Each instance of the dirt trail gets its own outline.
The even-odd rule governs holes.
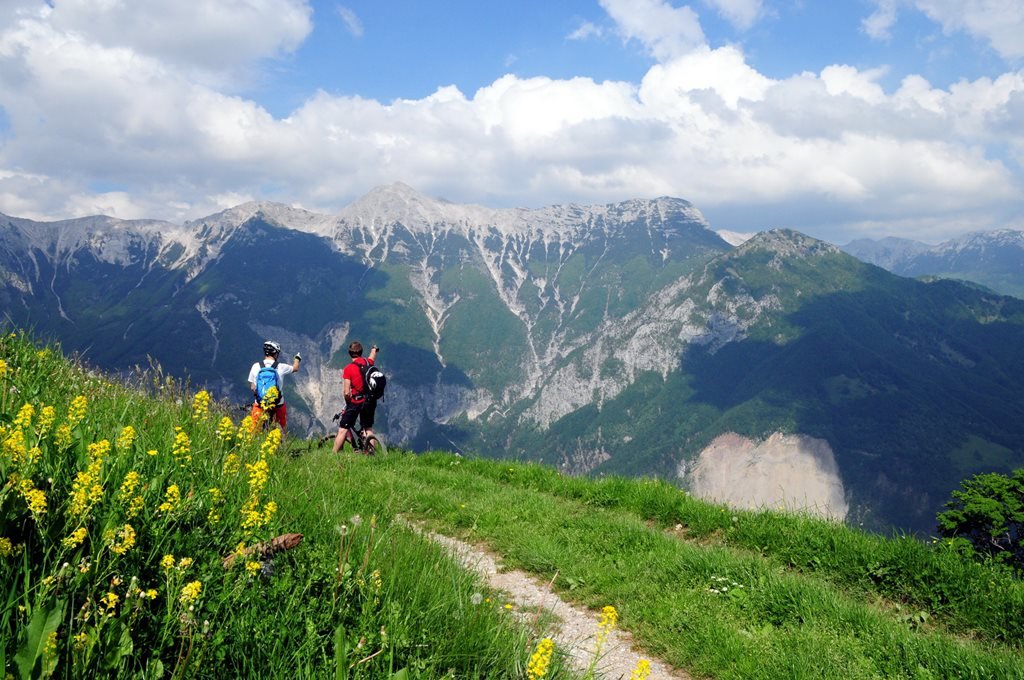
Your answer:
[[[490,587],[507,593],[519,616],[529,622],[537,615],[523,612],[545,612],[557,618],[555,629],[550,636],[558,648],[566,654],[572,667],[579,672],[586,671],[593,659],[598,626],[599,615],[565,602],[546,584],[540,583],[532,576],[522,571],[501,571],[497,558],[482,549],[454,538],[412,527],[446,549],[465,567],[475,571],[483,577]],[[597,667],[597,677],[608,680],[629,679],[641,658],[650,662],[651,673],[648,677],[652,680],[661,679],[689,680],[690,676],[649,655],[635,651],[630,633],[614,628],[605,641]]]

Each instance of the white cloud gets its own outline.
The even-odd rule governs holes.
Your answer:
[[[748,30],[760,19],[764,11],[762,0],[704,0],[705,4],[714,8],[728,21],[740,30]]]
[[[891,35],[891,29],[895,24],[898,16],[897,7],[900,0],[875,0],[877,7],[874,12],[862,21],[861,26],[865,33],[873,39],[889,39]]]
[[[305,0],[148,0],[141,2],[82,0],[59,0],[49,12],[47,22],[56,33],[73,37],[86,44],[130,50],[134,54],[158,60],[167,67],[192,71],[193,77],[214,78],[223,85],[238,76],[238,72],[260,59],[289,52],[297,48],[312,30],[311,9]]]
[[[686,54],[706,43],[697,14],[688,6],[676,8],[664,0],[599,0],[601,5],[617,25],[618,29],[624,40],[638,40],[657,61],[666,61]]]
[[[862,21],[862,28],[870,37],[878,39],[888,39],[897,20],[900,6],[913,7],[941,25],[945,32],[950,33],[963,31],[976,38],[986,42],[1004,59],[1013,60],[1024,59],[1024,3],[1019,0],[872,0],[876,7],[875,11]]]
[[[937,88],[920,76],[906,76],[896,92],[880,87],[881,72],[841,64],[776,80],[755,70],[738,47],[709,48],[681,12],[664,3],[648,1],[623,21],[626,2],[603,0],[625,36],[641,40],[659,60],[638,83],[504,76],[468,95],[449,85],[422,99],[400,99],[390,103],[318,93],[285,118],[275,118],[263,108],[195,76],[195,63],[60,27],[38,5],[0,25],[0,104],[11,124],[0,143],[0,211],[25,217],[52,218],[107,211],[121,217],[196,218],[248,199],[279,200],[331,212],[376,185],[402,180],[431,195],[496,205],[540,205],[572,201],[604,202],[642,196],[675,195],[691,200],[708,213],[727,212],[744,217],[715,227],[743,231],[791,224],[845,242],[858,232],[877,234],[883,224],[892,224],[906,235],[935,241],[971,227],[998,226],[1023,211],[1020,164],[1024,157],[1024,71]],[[280,50],[284,32],[264,50]]]
[[[603,34],[603,29],[589,21],[583,21],[580,26],[568,35],[566,39],[573,40],[584,40],[593,37],[601,37]]]
[[[974,36],[987,41],[1003,57],[1009,59],[1020,59],[1024,56],[1024,4],[1019,0],[914,0],[914,4],[931,18],[940,23],[946,31],[964,30]]]
[[[349,33],[355,37],[362,37],[364,30],[362,23],[356,13],[350,8],[346,6],[338,6],[337,11]]]

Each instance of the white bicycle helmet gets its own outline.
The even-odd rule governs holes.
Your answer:
[[[274,341],[268,340],[264,342],[263,347],[264,355],[277,357],[281,353],[281,348],[280,344]]]

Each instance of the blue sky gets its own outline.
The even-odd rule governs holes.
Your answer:
[[[243,0],[149,0],[139,3],[92,0],[5,0],[0,5],[0,212],[41,220],[101,213],[126,218],[192,219],[250,200],[271,200],[331,213],[376,186],[401,180],[428,195],[498,207],[609,202],[672,194],[695,202],[715,228],[744,232],[787,226],[839,243],[863,236],[897,235],[934,242],[974,230],[1024,227],[1024,2],[1014,0],[566,0],[558,2]]]
[[[400,2],[312,2],[314,30],[292,57],[280,61],[249,94],[277,115],[286,115],[319,88],[337,95],[357,95],[385,101],[425,97],[443,85],[454,85],[468,95],[509,73],[525,78],[543,76],[562,79],[580,76],[601,80],[639,81],[654,62],[638,41],[624,41],[596,0],[493,2],[458,0],[436,3],[408,0]],[[775,2],[769,13],[748,31],[737,28],[708,6],[692,2],[711,47],[742,44],[749,64],[765,75],[782,79],[805,70],[818,71],[837,62],[867,69],[886,67],[891,71],[880,81],[888,88],[897,88],[902,77],[913,72],[924,76],[935,86],[946,87],[959,80],[999,76],[1007,65],[987,43],[964,32],[943,35],[941,27],[919,12],[905,11],[887,39],[872,39],[860,26],[873,10],[866,0],[834,1]],[[588,38],[569,38],[587,22],[602,33]]]

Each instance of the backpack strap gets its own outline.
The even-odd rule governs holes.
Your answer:
[[[362,389],[355,395],[364,397],[368,395],[368,389],[366,377],[367,370],[370,364],[364,357],[354,357],[351,363],[356,365],[362,379]],[[362,362],[359,361],[361,358]]]

